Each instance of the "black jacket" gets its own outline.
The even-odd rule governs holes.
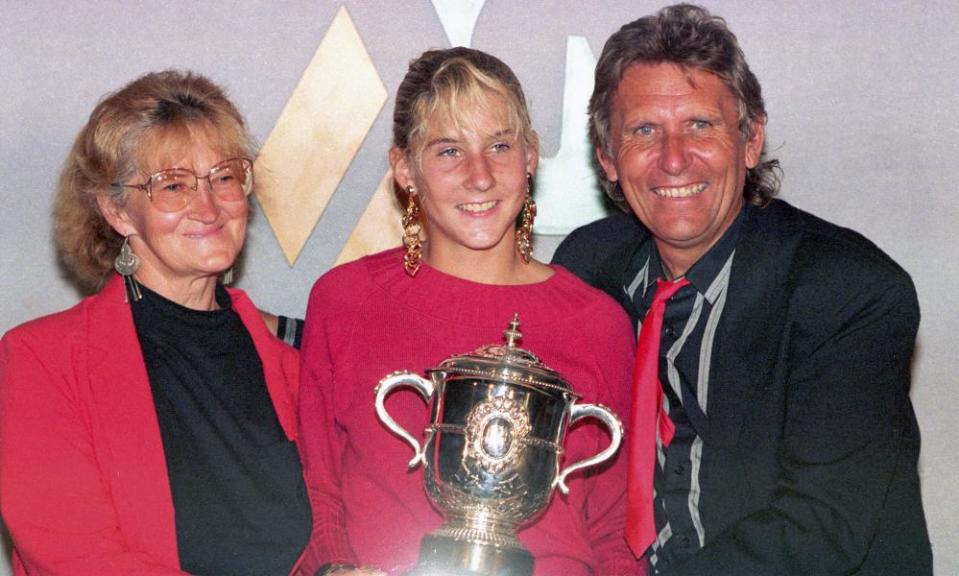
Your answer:
[[[703,450],[701,511],[706,537],[704,549],[666,573],[673,575],[932,575],[932,558],[920,495],[918,472],[919,431],[909,396],[911,359],[920,316],[916,294],[909,275],[872,243],[855,232],[831,224],[776,199],[765,208],[748,208],[734,258],[726,304],[718,330],[711,368],[708,407],[710,437]],[[559,247],[553,259],[632,309],[623,289],[630,257],[649,232],[630,215],[616,215],[575,230]]]

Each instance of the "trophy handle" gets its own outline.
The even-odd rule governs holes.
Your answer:
[[[378,417],[387,428],[410,444],[414,451],[414,456],[408,464],[409,469],[414,469],[421,461],[425,466],[426,462],[424,450],[419,441],[395,421],[386,410],[384,402],[386,398],[395,387],[413,387],[427,402],[432,398],[434,391],[434,386],[433,382],[417,375],[406,371],[392,373],[380,380],[376,388],[375,407]]]
[[[557,475],[553,483],[554,487],[558,487],[562,494],[567,495],[569,491],[565,481],[568,475],[578,470],[602,463],[612,457],[618,450],[622,442],[623,428],[621,421],[612,411],[600,404],[586,404],[580,405],[574,404],[571,409],[569,425],[583,418],[596,418],[605,424],[611,435],[611,442],[605,449],[593,456],[579,461],[567,467]]]

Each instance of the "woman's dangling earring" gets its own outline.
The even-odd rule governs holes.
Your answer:
[[[140,260],[133,252],[129,244],[129,236],[125,237],[121,246],[120,252],[115,259],[114,264],[114,270],[123,276],[125,289],[125,302],[138,302],[142,297],[139,285],[134,276],[134,274],[140,266]]]
[[[406,248],[406,253],[404,256],[404,267],[406,272],[410,277],[414,277],[420,268],[421,263],[422,245],[419,235],[421,228],[419,220],[420,211],[417,203],[415,199],[415,190],[412,185],[406,188],[407,196],[407,204],[405,213],[402,218],[403,234],[403,243]]]
[[[536,212],[536,205],[531,195],[532,181],[532,174],[527,173],[527,191],[523,206],[520,225],[516,233],[516,241],[518,252],[526,265],[531,261],[532,255],[532,238],[531,238]]]

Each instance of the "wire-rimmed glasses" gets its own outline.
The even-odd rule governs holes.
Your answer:
[[[253,164],[248,158],[231,158],[218,163],[204,176],[199,176],[190,169],[182,168],[165,169],[152,174],[145,183],[139,184],[114,183],[114,186],[134,188],[144,190],[155,207],[163,212],[177,212],[188,206],[194,194],[199,189],[199,180],[207,180],[214,195],[222,201],[236,201],[244,199],[251,193],[253,186]]]

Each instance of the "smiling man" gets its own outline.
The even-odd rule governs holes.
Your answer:
[[[618,299],[641,329],[629,445],[629,517],[626,538],[641,561],[649,560],[652,573],[676,575],[840,575],[931,574],[932,562],[917,476],[919,433],[909,396],[911,360],[919,318],[916,293],[908,274],[867,239],[772,198],[778,190],[778,163],[763,156],[766,114],[759,84],[724,21],[693,5],[676,5],[626,25],[609,39],[599,60],[590,108],[591,134],[604,185],[611,198],[628,211],[573,231],[553,259]]]

